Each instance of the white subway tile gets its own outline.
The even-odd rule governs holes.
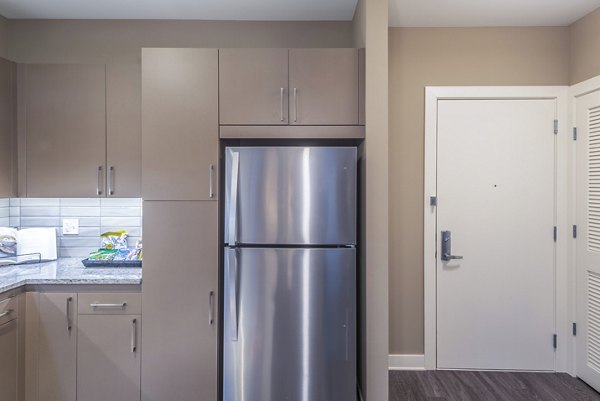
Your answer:
[[[56,217],[60,215],[60,211],[59,207],[49,206],[25,207],[22,206],[20,209],[20,216],[27,217]]]
[[[60,227],[60,221],[59,217],[21,217],[20,219],[21,223],[21,227]]]
[[[141,217],[141,207],[130,207],[124,206],[122,207],[101,207],[101,217]]]
[[[72,248],[60,248],[59,253],[61,257],[66,258],[70,257],[79,258],[86,258],[92,252],[97,251],[98,247],[74,247]]]
[[[128,227],[135,227],[141,225],[141,217],[101,217],[101,227],[107,226]]]
[[[142,203],[140,198],[101,198],[101,206],[112,207],[128,206],[135,207],[141,207],[141,203]]]
[[[99,207],[61,207],[60,211],[61,217],[97,217],[101,216]]]
[[[62,248],[83,247],[91,247],[100,248],[100,238],[86,237],[81,238],[68,236],[63,236],[60,240],[60,245]]]
[[[99,207],[101,203],[100,198],[60,198],[60,206],[63,207]]]
[[[34,206],[59,206],[59,199],[57,198],[21,198],[20,202],[21,206],[25,206],[29,207]]]
[[[100,217],[78,217],[80,227],[100,227]]]

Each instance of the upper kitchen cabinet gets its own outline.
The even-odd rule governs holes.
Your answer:
[[[358,125],[359,119],[359,58],[357,49],[341,48],[339,49],[290,49],[289,54],[290,121],[294,125]]]
[[[16,158],[17,154],[16,145],[15,113],[16,109],[16,65],[8,60],[0,59],[0,198],[4,198],[16,196]]]
[[[27,65],[23,70],[25,74],[26,120],[26,191],[28,197],[86,197],[105,196],[106,124],[105,65]]]
[[[141,66],[137,64],[108,64],[106,68],[107,124],[106,141],[107,155],[107,197],[141,197]]]
[[[288,125],[288,49],[219,49],[219,81],[220,123],[224,125]]]
[[[366,53],[366,49],[362,48],[358,50],[359,52],[359,125],[365,126],[366,121],[365,114],[366,116],[365,103],[365,94],[366,90],[365,79]]]
[[[182,49],[152,48],[142,50],[142,197],[146,200],[216,200],[217,196],[219,144],[218,121],[219,92],[218,49]]]

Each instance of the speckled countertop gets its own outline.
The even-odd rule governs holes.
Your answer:
[[[52,262],[12,266],[0,266],[0,293],[17,288],[24,285],[54,285],[75,284],[116,285],[120,284],[139,285],[142,281],[142,268],[85,268],[82,264],[80,259],[68,258]]]

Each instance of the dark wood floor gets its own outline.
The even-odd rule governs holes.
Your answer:
[[[582,381],[563,373],[528,373],[448,371],[390,371],[390,401],[596,401],[600,400],[600,395]]]

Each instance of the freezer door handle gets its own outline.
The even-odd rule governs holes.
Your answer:
[[[231,196],[229,204],[229,231],[228,246],[235,246],[237,242],[237,209],[238,187],[239,165],[239,152],[232,152],[232,162],[231,185]]]
[[[229,309],[231,326],[231,341],[238,341],[238,324],[237,301],[237,274],[238,276],[237,256],[238,250],[229,250],[228,258],[226,260],[228,272],[228,285]]]

